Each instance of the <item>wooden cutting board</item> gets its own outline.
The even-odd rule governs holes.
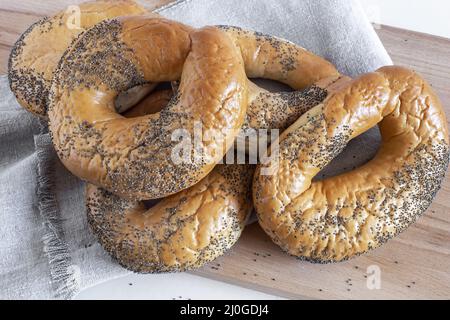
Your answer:
[[[307,298],[318,299],[326,298],[339,299],[400,299],[431,298],[450,299],[450,175],[447,175],[441,191],[428,211],[418,222],[397,238],[382,247],[368,254],[344,263],[327,265],[316,265],[299,261],[281,252],[256,224],[248,227],[236,246],[225,256],[194,273],[202,276],[285,297],[299,299]],[[429,81],[438,93],[444,105],[447,115],[450,120],[450,40],[391,27],[382,26],[377,31],[395,63],[415,69]],[[82,2],[81,0],[46,1],[22,0],[20,1],[0,1],[0,75],[7,72],[7,60],[12,45],[23,31],[33,22],[39,18],[65,8],[67,5]],[[148,0],[143,2],[149,8],[155,8],[170,2],[170,0]],[[373,289],[374,270],[379,273],[381,289]]]

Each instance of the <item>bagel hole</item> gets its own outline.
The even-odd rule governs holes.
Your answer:
[[[136,86],[120,93],[115,100],[115,108],[118,113],[130,118],[135,117],[132,115],[128,116],[127,112],[131,110],[153,94],[159,91],[167,90],[171,90],[175,93],[178,89],[179,81],[174,81],[170,82],[164,82],[156,84],[148,83]],[[258,78],[255,78],[250,80],[262,88],[272,92],[290,92],[294,90],[283,83],[276,81]],[[154,111],[146,114],[155,113],[160,110],[155,109]]]
[[[144,205],[146,210],[148,210],[152,208],[158,204],[159,202],[163,200],[164,199],[153,199],[151,200],[144,200],[143,203]]]
[[[173,89],[173,84],[178,83],[176,82],[161,82],[163,83],[158,83],[154,90],[154,92],[163,90],[172,89]]]
[[[271,92],[290,92],[294,91],[292,88],[287,85],[277,81],[259,78],[253,78],[250,80],[258,86]]]
[[[351,140],[340,154],[336,157],[323,169],[316,175],[313,181],[319,181],[352,171],[362,166],[374,158],[380,147],[381,143],[381,135],[378,126],[375,126],[361,135]]]
[[[165,82],[156,84],[148,83],[136,86],[129,89],[120,93],[116,98],[114,104],[116,112],[123,114],[132,109],[151,95],[156,92],[173,88],[171,82]]]

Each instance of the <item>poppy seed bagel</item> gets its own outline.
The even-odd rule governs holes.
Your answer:
[[[295,91],[289,92],[270,92],[259,87],[253,83],[249,81],[248,108],[242,131],[238,137],[238,141],[255,135],[259,129],[277,129],[283,131],[292,124],[304,113],[319,104],[338,87],[347,82],[349,78],[340,74],[333,65],[322,57],[318,56],[302,47],[287,40],[255,31],[247,30],[235,26],[219,25],[218,27],[229,35],[239,47],[243,57],[247,78],[258,78],[272,80],[285,84]],[[247,143],[238,142],[237,147],[240,151],[248,151]],[[246,146],[246,150],[241,150],[241,146]]]
[[[250,81],[248,88],[249,109],[247,113],[244,128],[261,129],[277,129],[284,130],[296,120],[305,112],[323,101],[331,91],[340,84],[346,82],[349,78],[341,75],[331,63],[307,50],[287,40],[273,36],[233,26],[218,25],[217,27],[229,35],[240,49],[244,61],[247,77],[273,80],[284,84],[292,88],[294,92],[270,92],[261,88]],[[172,87],[176,93],[179,86],[179,81],[172,81]],[[134,105],[129,103],[129,107]]]
[[[99,0],[79,4],[79,26],[68,26],[73,13],[68,10],[61,12],[50,18],[45,18],[32,25],[17,41],[10,55],[8,72],[9,76],[10,86],[20,104],[29,111],[43,118],[47,118],[48,98],[53,74],[60,59],[71,43],[80,34],[100,21],[119,16],[141,14],[147,12],[132,0]],[[235,39],[237,45],[239,45],[244,56],[250,77],[260,77],[280,81],[289,85],[296,90],[303,89],[321,79],[337,75],[337,71],[329,62],[286,40],[252,31],[230,26],[218,26]],[[118,96],[116,103],[116,108],[119,113],[126,111],[154,88],[154,84],[146,83],[130,89],[130,94],[124,93]],[[52,45],[48,46],[49,41]]]
[[[247,80],[239,50],[228,35],[216,28],[210,27],[195,30],[176,22],[152,16],[141,15],[122,17],[102,22],[82,34],[63,56],[54,76],[49,102],[49,127],[55,148],[64,165],[78,177],[122,196],[137,199],[152,199],[165,197],[194,185],[207,175],[221,159],[233,142],[238,130],[242,125],[247,107]],[[119,93],[143,83],[171,81],[181,78],[179,94],[161,112],[128,120],[116,112],[113,102]],[[198,146],[200,151],[187,162],[179,163],[171,159],[180,142],[172,138],[173,133],[182,130],[193,137],[197,124],[201,124],[203,132],[214,132],[212,136],[202,136]]]
[[[74,13],[67,11],[61,12],[52,17],[42,19],[31,26],[25,31],[14,45],[9,58],[8,73],[10,86],[18,101],[24,108],[41,117],[47,117],[48,96],[54,71],[61,57],[75,38],[85,30],[106,19],[124,15],[142,14],[146,11],[132,0],[100,0],[79,4],[79,26],[73,26],[69,27],[68,22]]]
[[[186,190],[163,199],[149,210],[143,202],[124,199],[96,186],[89,184],[86,189],[88,223],[102,246],[120,265],[135,272],[144,273],[179,272],[198,268],[222,255],[235,244],[243,230],[252,208],[251,201],[251,183],[255,166],[245,165],[219,165],[205,178],[197,184]],[[177,89],[153,92],[131,109],[124,113],[124,117],[137,117],[161,111],[176,93]],[[273,100],[264,102],[264,95],[250,102],[248,112],[255,112]],[[337,83],[326,83],[319,84],[329,92],[335,90]],[[265,91],[250,82],[251,91],[256,93]],[[313,105],[319,104],[322,100],[316,100]],[[267,120],[271,114],[267,111]],[[314,102],[313,98],[305,101]],[[284,121],[280,125],[287,125]]]
[[[109,253],[124,267],[135,272],[150,273],[184,271],[198,268],[222,255],[236,243],[242,233],[251,210],[251,183],[254,167],[246,165],[218,165],[208,176],[192,187],[162,200],[150,209],[146,208],[143,202],[124,199],[96,186],[89,184],[87,188],[87,211],[89,225],[105,250]]]
[[[200,267],[220,256],[233,246],[240,237],[252,208],[251,201],[251,183],[255,166],[241,165],[219,165],[206,177],[196,185],[177,194],[164,198],[148,210],[143,202],[124,199],[89,183],[86,188],[86,200],[88,222],[92,230],[105,250],[109,253],[124,267],[135,272],[150,273],[184,271]],[[153,92],[139,104],[123,115],[127,117],[137,117],[157,112],[163,109],[171,99],[172,90]]]
[[[260,135],[258,130],[263,129],[267,129],[269,134],[272,129],[284,131],[306,112],[320,104],[330,95],[338,90],[344,85],[350,81],[350,77],[342,76],[335,77],[333,76],[321,80],[302,90],[282,92],[270,92],[249,81],[248,88],[248,107],[244,123],[238,136],[236,147],[239,152],[250,152],[249,141],[258,142],[253,138],[259,139]],[[171,86],[176,93],[177,85],[176,83]],[[151,100],[157,98],[151,94],[149,96]]]
[[[302,117],[281,135],[279,146],[279,159],[257,167],[253,184],[253,199],[259,222],[267,234],[284,250],[290,254],[309,261],[323,263],[342,261],[378,247],[410,226],[428,207],[439,189],[449,163],[449,141],[447,123],[441,104],[432,89],[420,76],[409,70],[399,67],[386,67],[352,81]],[[325,180],[312,182],[313,178],[337,155],[343,150],[349,141],[372,127],[378,124],[382,135],[382,145],[374,159],[354,170]],[[261,175],[263,167],[270,174]]]

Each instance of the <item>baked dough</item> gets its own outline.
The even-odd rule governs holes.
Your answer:
[[[303,116],[280,136],[279,158],[258,167],[254,177],[253,192],[254,203],[260,224],[267,234],[284,250],[290,254],[310,261],[322,263],[342,261],[378,247],[410,226],[429,206],[440,187],[449,163],[449,141],[447,123],[441,104],[431,87],[419,76],[412,71],[399,67],[385,67],[376,72],[364,75],[350,83]],[[313,178],[344,149],[349,141],[379,123],[382,136],[382,146],[374,159],[357,169],[325,180],[312,182]],[[263,168],[267,170],[263,176]]]
[[[148,210],[144,202],[134,201],[121,198],[105,190],[89,184],[86,189],[88,222],[92,230],[105,250],[111,254],[122,266],[136,272],[146,273],[182,271],[198,268],[222,255],[236,243],[242,232],[252,209],[251,194],[251,183],[255,166],[243,165],[219,165],[205,178],[194,186],[175,195],[163,199]],[[153,93],[139,104],[124,114],[127,117],[137,117],[161,111],[170,99],[171,89]]]
[[[143,14],[146,10],[131,0],[100,0],[96,1],[83,3],[78,6],[80,15],[80,25],[71,27],[67,25],[73,13],[69,11],[63,11],[50,18],[45,18],[30,26],[21,36],[15,44],[10,55],[8,71],[10,86],[18,101],[24,108],[41,117],[46,117],[48,102],[48,96],[54,71],[61,57],[71,43],[79,34],[103,20],[123,15]]]

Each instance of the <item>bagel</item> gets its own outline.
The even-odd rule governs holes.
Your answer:
[[[195,30],[176,22],[152,16],[141,15],[122,17],[99,23],[79,37],[64,55],[54,77],[49,101],[49,126],[55,148],[64,165],[78,177],[124,197],[139,199],[157,199],[176,193],[197,183],[210,172],[232,144],[239,129],[242,125],[247,107],[247,80],[239,50],[228,36],[217,28],[211,27]],[[181,77],[179,94],[159,113],[131,119],[127,119],[116,112],[113,103],[119,93],[142,83],[172,81]],[[203,131],[216,133],[210,138],[204,136],[198,143],[198,156],[189,157],[191,161],[181,164],[170,159],[181,142],[172,140],[172,134],[178,130],[183,130],[193,138],[197,123],[201,124]]]
[[[439,100],[431,88],[420,76],[409,70],[399,67],[385,67],[354,80],[326,99],[324,103],[314,108],[304,115],[279,137],[279,157],[257,167],[253,185],[253,199],[260,225],[276,244],[291,255],[313,262],[324,263],[343,261],[378,247],[407,228],[427,209],[440,186],[449,163],[449,143],[447,122]],[[354,170],[325,180],[312,182],[313,178],[337,155],[343,150],[349,141],[379,123],[383,144],[374,159]],[[272,174],[262,175],[262,169],[266,169]]]
[[[314,107],[320,104],[331,94],[337,91],[337,90],[351,79],[343,75],[338,77],[331,77],[323,79],[305,89],[296,91],[275,92],[271,92],[262,88],[250,81],[248,85],[248,107],[244,122],[240,132],[237,137],[235,145],[238,154],[251,153],[259,150],[249,147],[252,142],[254,147],[259,146],[260,130],[265,128],[269,138],[271,130],[275,129],[282,132],[295,122],[300,116]],[[177,92],[177,84],[172,84],[173,90]],[[165,97],[170,94],[170,90],[164,93]],[[151,99],[157,98],[150,95]]]
[[[103,20],[123,15],[143,14],[146,10],[131,0],[100,0],[93,2],[88,2],[79,5],[80,25],[71,27],[67,24],[72,16],[72,12],[64,11],[50,18],[45,18],[35,23],[25,31],[15,44],[11,52],[9,59],[8,73],[10,86],[18,101],[24,108],[41,117],[46,117],[48,102],[48,96],[54,71],[61,57],[74,39],[85,30]]]
[[[162,18],[138,16],[115,19],[101,23],[84,33],[64,55],[54,77],[49,108],[50,129],[55,147],[63,163],[75,175],[119,195],[141,199],[152,199],[165,197],[194,185],[209,173],[230,147],[243,123],[245,112],[247,85],[245,75],[240,69],[243,59],[247,75],[280,81],[297,88],[307,85],[321,78],[338,77],[339,73],[330,63],[287,41],[235,28],[220,28],[225,32],[219,36],[219,30],[211,27],[209,32],[217,33],[217,40],[213,46],[219,46],[233,56],[233,63],[227,63],[226,58],[213,53],[210,58],[227,70],[212,67],[213,63],[203,64],[204,69],[185,67],[178,97],[158,115],[147,116],[142,119],[124,119],[110,107],[112,100],[122,91],[147,82],[173,81],[181,76],[184,60],[189,53],[192,35],[200,34],[191,28]],[[168,140],[176,129],[183,129],[193,136],[194,122],[199,120],[206,132],[211,129],[221,134],[216,141],[208,142],[202,141],[201,149],[204,156],[192,159],[191,163],[180,165],[173,162],[170,156],[180,143]],[[201,39],[191,42],[201,48],[208,42]],[[191,53],[187,65],[197,62]],[[109,49],[111,43],[117,43],[117,48]],[[143,50],[142,44],[148,44],[148,50]],[[204,81],[193,81],[196,77]],[[208,70],[211,77],[205,77]],[[216,113],[208,110],[221,110]],[[212,99],[205,99],[205,94]]]
[[[218,165],[208,176],[192,187],[162,200],[152,208],[147,209],[142,201],[127,200],[91,184],[86,187],[88,223],[104,249],[110,254],[124,267],[135,272],[150,273],[184,271],[200,267],[220,256],[233,246],[240,237],[252,208],[250,187],[253,171],[249,165]]]
[[[193,187],[163,199],[148,210],[144,202],[124,199],[89,183],[86,188],[86,201],[88,222],[91,229],[105,250],[109,253],[124,267],[135,272],[150,273],[184,271],[200,267],[222,255],[235,244],[244,228],[251,211],[251,183],[255,166],[243,165],[219,165],[206,177]],[[169,102],[172,92],[167,90],[154,93],[123,115],[127,117],[136,117],[160,111]]]
[[[321,103],[331,94],[338,90],[351,79],[346,76],[332,76],[320,80],[304,89],[295,91],[272,92],[260,87],[251,81],[248,84],[248,105],[247,112],[244,123],[241,129],[243,134],[237,138],[239,139],[248,136],[260,129],[277,129],[283,131],[291,125],[303,114]],[[178,87],[177,81],[172,84],[172,93],[170,90],[162,91],[149,95],[147,99],[156,105],[160,105],[166,99],[170,97],[173,92],[177,93]],[[155,102],[154,100],[164,98],[162,101]],[[133,110],[138,110],[140,107],[133,107]],[[141,107],[146,106],[143,100]]]

